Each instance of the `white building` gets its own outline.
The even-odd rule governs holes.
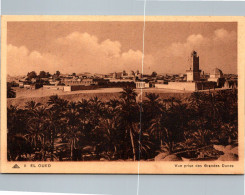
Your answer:
[[[141,88],[139,89],[148,88],[150,87],[150,84],[143,81],[138,81],[140,82],[136,82],[136,88]]]
[[[210,75],[210,79],[209,77],[208,81],[213,81],[218,83],[219,79],[222,78],[223,78],[223,73],[220,69],[216,68],[214,69],[213,69]]]

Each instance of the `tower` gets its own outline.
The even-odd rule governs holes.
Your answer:
[[[187,75],[187,81],[199,81],[200,79],[200,74],[201,70],[199,70],[199,56],[197,56],[197,52],[195,51],[194,50],[191,54],[192,60],[190,69],[186,71]]]

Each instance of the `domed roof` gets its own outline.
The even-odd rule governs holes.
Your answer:
[[[212,70],[212,74],[215,75],[221,75],[222,77],[223,73],[220,69],[216,68]]]

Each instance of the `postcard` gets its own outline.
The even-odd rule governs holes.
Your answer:
[[[1,91],[1,173],[70,173],[103,174],[244,174],[244,112],[245,22],[245,17],[211,16],[65,16],[2,16]]]

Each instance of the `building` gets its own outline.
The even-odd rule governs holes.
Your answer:
[[[234,89],[235,88],[236,90],[237,86],[237,83],[238,85],[237,80],[226,80],[224,84],[224,88],[230,88]]]
[[[199,70],[199,56],[197,56],[197,52],[195,51],[194,50],[191,54],[192,59],[191,66],[189,70],[186,70],[187,77],[187,81],[191,82],[195,81],[199,81],[200,80],[200,76],[201,70]]]
[[[160,84],[155,84],[155,88],[162,89],[169,89],[176,90],[191,91],[196,91],[196,83],[194,82],[167,82],[169,83],[162,84],[158,83]]]
[[[224,87],[225,85],[226,78],[225,80],[223,73],[220,69],[216,68],[214,69],[213,69],[211,73],[209,78],[208,79],[209,82],[216,82],[218,88]]]
[[[106,75],[105,74],[101,74],[95,73],[94,76],[96,78],[102,78],[100,79],[105,78],[106,78]]]
[[[140,70],[137,70],[135,74],[135,78],[137,79],[141,79],[143,75],[138,71]]]
[[[113,79],[121,79],[123,75],[123,73],[121,72],[114,72],[112,76]]]
[[[63,86],[63,90],[66,92],[74,91],[85,90],[92,90],[97,89],[100,87],[97,85],[92,85],[88,86],[82,85],[71,85],[69,86]]]
[[[221,78],[223,78],[223,73],[220,69],[216,68],[214,69],[213,69],[208,80],[209,81],[219,82],[217,81]]]
[[[130,77],[134,77],[135,75],[134,71],[130,71],[128,75]]]
[[[95,79],[84,79],[80,80],[82,79],[76,79],[78,80],[71,79],[73,80],[68,80],[64,81],[64,84],[67,86],[81,85],[84,86],[96,85],[99,83],[93,80]]]
[[[24,82],[18,82],[20,88],[24,88]]]
[[[42,84],[38,84],[34,83],[35,84],[32,83],[30,84],[25,84],[24,83],[23,88],[28,89],[38,89],[42,87],[43,85]]]
[[[55,85],[57,86],[51,85],[43,85],[43,89],[47,89],[56,90],[63,90],[64,88],[64,86],[60,85]]]
[[[141,88],[139,89],[148,88],[150,87],[150,83],[146,83],[145,81],[139,81],[134,83],[136,83],[136,88]]]
[[[55,85],[56,86],[61,82],[57,81],[50,81],[50,83],[49,81],[50,85]]]
[[[155,88],[168,89],[180,90],[189,91],[194,91],[203,90],[214,89],[217,87],[222,87],[224,82],[223,83],[222,76],[223,74],[221,70],[217,69],[214,70],[212,74],[211,79],[207,81],[206,76],[205,77],[203,73],[202,78],[201,80],[201,71],[199,68],[199,55],[198,57],[196,50],[191,53],[192,60],[190,69],[186,71],[187,77],[186,82],[184,76],[174,75],[172,77],[166,76],[165,81],[167,81],[168,82],[161,83],[157,83],[155,84]]]
[[[180,90],[187,91],[195,91],[202,90],[215,89],[217,84],[216,83],[216,82],[198,81],[194,82],[170,82],[167,84],[155,84],[155,88],[164,89]]]

